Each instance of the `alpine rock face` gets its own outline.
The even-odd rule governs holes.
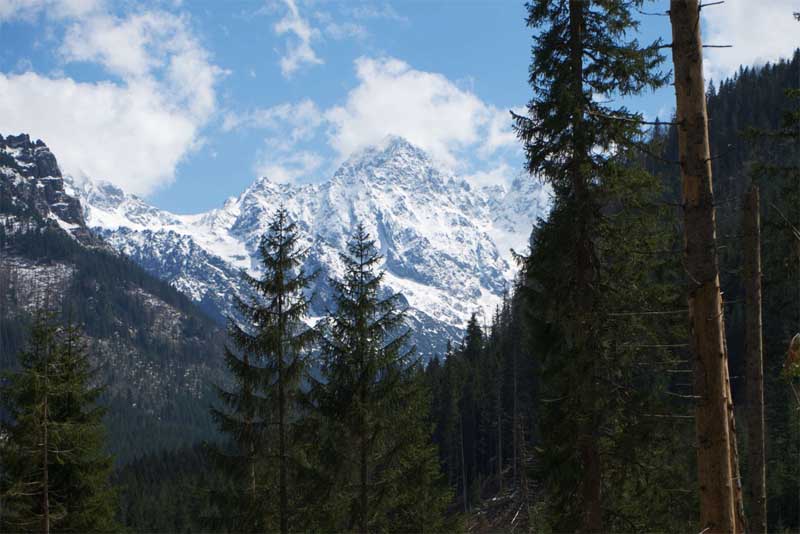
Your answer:
[[[313,288],[312,320],[324,314],[331,302],[329,279],[343,273],[339,254],[345,251],[347,241],[357,223],[363,223],[383,254],[386,290],[402,294],[407,305],[418,349],[426,356],[441,352],[447,339],[458,339],[471,313],[492,313],[515,271],[509,249],[524,250],[534,219],[545,212],[548,198],[543,188],[531,178],[517,178],[510,187],[478,188],[437,167],[424,152],[401,138],[389,137],[382,144],[354,154],[324,183],[297,185],[275,183],[263,177],[218,209],[195,215],[178,215],[157,209],[109,184],[88,181],[78,188],[87,221],[111,246],[127,255],[150,272],[163,279],[219,318],[233,313],[233,295],[244,291],[239,272],[243,269],[258,275],[258,244],[278,206],[284,205],[298,226],[309,252],[305,269],[318,272]]]

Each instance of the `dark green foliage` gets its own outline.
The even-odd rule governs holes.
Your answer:
[[[639,139],[641,114],[610,105],[614,97],[637,94],[648,88],[657,88],[665,83],[666,77],[656,70],[663,59],[658,50],[660,40],[643,47],[629,36],[639,27],[632,14],[632,7],[643,5],[643,1],[612,0],[599,2],[575,2],[581,13],[571,13],[573,3],[567,0],[536,0],[528,3],[527,25],[535,31],[529,82],[536,94],[528,104],[528,116],[515,115],[516,126],[526,152],[528,172],[552,184],[558,196],[574,195],[576,164],[586,183],[594,179],[619,145],[627,146]],[[579,19],[582,29],[578,38],[575,34],[571,17]]]
[[[113,460],[105,451],[105,431],[101,422],[104,411],[96,403],[102,390],[92,385],[95,373],[90,366],[84,343],[75,325],[59,328],[51,315],[39,313],[34,322],[27,348],[19,354],[19,371],[4,376],[1,394],[3,419],[0,432],[0,523],[4,531],[38,531],[46,514],[51,529],[61,532],[109,532],[117,529],[114,519],[117,504],[116,494],[109,482]]]
[[[348,253],[341,256],[346,270],[343,279],[330,281],[335,290],[336,311],[324,322],[321,331],[322,381],[315,385],[313,393],[319,415],[319,467],[316,471],[318,529],[334,531],[435,531],[443,529],[443,512],[449,501],[449,495],[440,474],[434,447],[430,444],[429,401],[421,369],[407,345],[410,331],[404,327],[405,316],[398,303],[398,295],[384,295],[381,290],[382,272],[376,270],[381,257],[363,227],[359,226],[348,245]]]
[[[667,78],[657,70],[662,58],[658,51],[659,41],[643,46],[632,37],[638,27],[632,11],[644,2],[614,1],[593,2],[540,0],[528,3],[528,25],[536,30],[529,81],[535,93],[528,106],[528,117],[515,116],[518,135],[525,147],[529,172],[552,185],[555,194],[551,214],[535,228],[522,286],[527,303],[531,350],[540,367],[535,476],[542,485],[539,523],[557,531],[682,529],[688,526],[687,504],[681,493],[689,482],[676,474],[687,471],[688,457],[677,453],[682,439],[689,439],[689,431],[676,431],[676,421],[667,419],[674,412],[686,414],[667,399],[666,389],[671,383],[667,369],[685,370],[685,355],[669,348],[679,339],[674,328],[686,320],[685,316],[648,316],[646,312],[680,309],[678,252],[669,236],[675,231],[672,217],[659,211],[659,183],[640,169],[636,148],[646,144],[639,115],[612,103],[619,98],[661,86]]]
[[[215,510],[208,489],[215,488],[218,492],[234,488],[232,474],[216,468],[208,459],[207,450],[199,445],[174,450],[148,454],[119,469],[113,480],[120,493],[119,521],[133,532],[160,532],[183,533],[204,531],[209,514]]]
[[[280,517],[279,525],[282,531],[287,531],[291,512],[288,500],[290,476],[293,480],[298,453],[293,430],[297,417],[297,403],[300,383],[305,371],[305,350],[312,339],[312,332],[302,324],[310,301],[303,293],[311,279],[300,270],[304,253],[297,250],[298,235],[295,225],[289,222],[286,210],[281,208],[277,212],[260,244],[260,253],[264,274],[261,280],[242,274],[254,294],[247,300],[237,299],[237,306],[242,323],[229,319],[229,337],[236,351],[226,347],[224,354],[226,364],[235,383],[235,390],[218,389],[218,395],[225,409],[212,409],[212,414],[221,432],[230,439],[229,447],[211,447],[212,458],[232,472],[236,485],[223,491],[213,491],[214,495],[226,503],[219,505],[218,525],[234,531],[276,530],[275,515]],[[277,508],[263,504],[270,501],[279,501]]]
[[[211,392],[207,384],[198,383],[199,391],[189,391],[183,386],[164,384],[160,391],[165,396],[143,395],[124,373],[136,367],[130,351],[140,356],[139,367],[151,367],[160,380],[178,379],[174,369],[196,366],[212,376],[220,374],[221,369],[210,356],[220,344],[219,326],[201,313],[188,299],[166,283],[152,277],[128,259],[101,248],[86,248],[57,228],[41,225],[33,214],[28,230],[6,234],[0,231],[0,253],[11,258],[21,258],[38,267],[52,267],[62,264],[75,267],[68,286],[47,288],[47,280],[38,280],[40,292],[49,291],[55,295],[62,294],[59,313],[81,325],[89,340],[93,362],[99,369],[100,380],[109,386],[102,395],[102,401],[109,409],[104,419],[109,429],[109,447],[118,462],[124,462],[148,451],[191,443],[216,435],[206,407]],[[21,349],[32,318],[25,308],[29,303],[20,301],[15,288],[19,275],[13,263],[2,264],[0,270],[0,370],[17,368],[16,355]],[[171,338],[152,335],[152,331],[164,317],[147,304],[148,294],[174,308],[181,316],[176,335]],[[126,369],[110,365],[107,358],[109,351],[125,362]]]

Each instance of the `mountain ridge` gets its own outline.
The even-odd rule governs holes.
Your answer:
[[[547,209],[547,191],[537,182],[517,178],[509,186],[479,187],[436,165],[424,151],[400,137],[389,136],[376,146],[366,147],[348,157],[326,182],[298,185],[277,183],[264,176],[254,181],[237,197],[228,198],[220,207],[201,213],[182,215],[160,209],[108,182],[66,179],[82,202],[87,225],[116,250],[124,253],[149,272],[171,284],[219,319],[233,314],[233,296],[246,291],[238,271],[243,270],[258,275],[257,245],[278,205],[284,205],[300,231],[302,242],[309,252],[304,268],[321,273],[309,291],[315,295],[311,308],[311,323],[326,312],[332,303],[328,277],[341,275],[342,266],[339,258],[356,223],[363,222],[384,257],[385,285],[389,291],[403,293],[419,350],[427,357],[442,351],[448,339],[459,339],[472,312],[490,314],[499,302],[515,271],[510,249],[525,249],[532,222]]]

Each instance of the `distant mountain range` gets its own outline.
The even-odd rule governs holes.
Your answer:
[[[264,177],[218,209],[195,215],[177,215],[158,209],[106,182],[77,182],[61,174],[55,156],[44,143],[24,135],[0,137],[0,370],[13,368],[35,308],[42,303],[62,311],[83,326],[106,390],[112,448],[121,462],[147,451],[190,443],[215,434],[208,415],[211,383],[226,380],[220,355],[225,336],[220,320],[231,312],[233,295],[245,291],[239,274],[242,269],[258,274],[257,245],[277,207],[284,204],[298,225],[309,252],[305,268],[320,272],[312,287],[311,323],[327,311],[332,299],[329,277],[342,274],[341,254],[356,223],[362,221],[377,242],[384,259],[386,291],[401,292],[408,307],[418,350],[425,356],[441,353],[448,339],[459,339],[471,312],[493,310],[514,272],[510,248],[524,249],[532,222],[546,209],[547,198],[540,186],[531,180],[515,180],[510,187],[477,188],[437,167],[423,151],[400,138],[389,138],[380,146],[369,148],[349,158],[328,182],[305,185],[275,184]]]
[[[236,198],[231,198],[218,209],[194,215],[178,215],[154,207],[106,182],[73,183],[73,194],[81,199],[87,223],[114,248],[191,298],[213,316],[222,317],[232,312],[232,296],[243,291],[239,271],[243,269],[258,274],[257,245],[278,206],[284,205],[301,230],[304,244],[309,250],[306,268],[320,272],[313,286],[312,321],[326,311],[332,297],[327,278],[341,274],[342,264],[339,258],[356,223],[362,221],[377,243],[384,258],[385,284],[389,291],[402,293],[408,306],[418,348],[425,356],[441,352],[448,338],[458,339],[471,312],[492,312],[515,270],[509,249],[524,250],[534,220],[546,211],[548,196],[540,184],[529,178],[516,178],[509,187],[476,187],[436,166],[426,153],[399,137],[388,137],[382,144],[360,151],[345,161],[327,182],[302,185],[279,184],[261,177]]]

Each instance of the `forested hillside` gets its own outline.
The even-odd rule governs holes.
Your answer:
[[[800,529],[800,52],[774,63],[743,67],[729,79],[704,82],[703,9],[724,3],[672,0],[669,13],[646,13],[642,1],[530,0],[524,21],[532,37],[527,76],[529,100],[506,116],[525,163],[512,188],[474,187],[440,170],[423,150],[397,136],[351,154],[328,183],[278,184],[262,179],[222,207],[200,215],[174,215],[111,186],[65,180],[49,147],[24,135],[0,137],[0,524],[2,531],[269,532],[690,532],[711,533],[788,532]],[[623,103],[674,87],[674,116],[653,121]],[[642,39],[642,16],[669,16],[671,41]],[[499,253],[523,228],[530,230],[527,248]],[[196,302],[225,315],[225,325],[203,314]],[[253,114],[269,125],[287,110]],[[545,189],[550,197],[546,212],[532,199]],[[103,231],[88,228],[86,212]]]
[[[50,309],[80,326],[90,342],[92,364],[98,367],[98,381],[107,387],[101,401],[110,407],[105,420],[109,430],[109,445],[118,462],[124,462],[150,451],[190,444],[214,434],[207,408],[210,398],[209,380],[221,377],[219,326],[199,311],[184,295],[148,274],[125,257],[116,253],[86,228],[79,202],[65,191],[57,163],[44,144],[34,144],[25,136],[0,140],[2,173],[0,177],[0,300],[0,369],[13,370],[37,309]],[[13,150],[28,154],[29,158],[9,156]],[[65,204],[70,211],[58,211]]]

